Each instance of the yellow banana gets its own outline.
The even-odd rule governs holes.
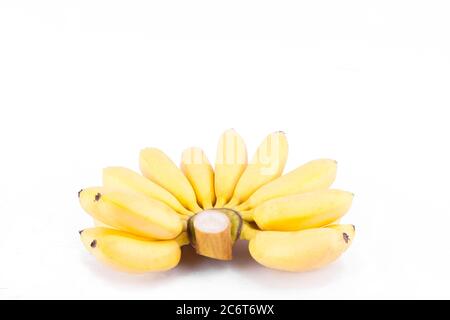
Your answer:
[[[191,184],[197,197],[198,202],[203,209],[208,209],[212,208],[215,201],[214,182],[214,171],[205,154],[200,148],[188,148],[182,152],[181,166],[180,164],[181,169]]]
[[[259,263],[267,267],[279,270],[295,272],[308,271],[322,267],[334,261],[349,247],[353,240],[355,232],[353,225],[335,225],[328,227],[311,229],[292,232],[268,231],[260,231],[256,233],[249,243],[249,250],[252,257]]]
[[[104,187],[82,189],[79,194],[80,201],[82,208],[95,219],[114,228],[145,237],[159,239],[172,239],[178,236],[181,232],[183,228],[183,223],[178,214],[162,202],[149,198],[141,194],[135,193],[130,193]]]
[[[223,133],[219,140],[217,151],[215,167],[215,179],[214,181],[216,198],[217,198],[215,206],[217,208],[223,207],[231,198],[233,194],[236,185],[243,172],[247,166],[247,149],[243,140],[234,129],[229,129]]]
[[[180,245],[185,243],[180,243],[176,240],[152,240],[138,237],[134,235],[121,231],[100,227],[95,228],[91,228],[80,231],[81,239],[86,249],[102,262],[113,267],[118,270],[133,273],[140,273],[154,271],[163,271],[171,269],[177,266],[180,260],[181,254]]]
[[[193,215],[193,213],[183,207],[180,203],[172,194],[162,187],[152,181],[129,169],[121,167],[110,167],[103,169],[103,185],[106,187],[117,188],[144,194],[149,197],[160,201],[166,204],[180,214],[189,215]]]
[[[230,207],[234,207],[246,200],[259,188],[265,184],[279,177],[282,173],[287,159],[288,149],[287,141],[284,133],[279,131],[268,135],[259,147],[251,162],[246,168],[239,180],[234,191],[233,196],[229,203],[225,206]]]
[[[334,182],[336,176],[337,166],[337,161],[326,159],[320,159],[311,161],[284,175],[264,185],[252,194],[247,201],[236,207],[237,211],[251,209],[268,200],[291,195],[326,189]]]
[[[260,229],[265,230],[290,231],[294,231],[303,229],[320,227],[331,223],[339,219],[349,210],[353,198],[353,194],[345,191],[330,189],[332,190],[322,190],[313,192],[273,199],[263,203],[259,206],[249,212],[243,212],[243,216],[251,215]]]
[[[160,150],[155,148],[146,148],[141,151],[140,156],[140,169],[144,176],[164,188],[176,197],[186,208],[195,213],[201,211],[201,208],[198,206],[195,193],[187,178],[186,178],[182,172],[172,161],[169,157]]]

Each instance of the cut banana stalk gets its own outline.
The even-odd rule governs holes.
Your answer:
[[[190,219],[188,223],[188,232],[191,238],[190,241],[191,245],[195,248],[197,253],[204,256],[220,260],[232,260],[232,247],[236,240],[239,239],[242,227],[242,220],[240,216],[236,211],[229,209],[211,209],[199,213],[192,217]]]
[[[227,215],[219,211],[205,211],[196,215],[193,221],[193,226],[195,231],[196,245],[197,243],[196,249],[197,253],[204,256],[214,258],[221,260],[232,260],[232,254],[231,223]]]
[[[232,208],[240,204],[247,199],[259,188],[265,184],[277,178],[282,174],[287,159],[288,149],[288,145],[284,132],[275,132],[266,137],[266,139],[262,142],[252,160],[243,173],[237,184],[232,198],[226,206]]]

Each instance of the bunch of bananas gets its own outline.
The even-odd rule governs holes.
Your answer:
[[[284,132],[271,133],[264,140],[248,163],[245,143],[234,130],[227,130],[222,135],[219,142],[214,170],[201,148],[189,148],[182,153],[180,169],[163,152],[155,148],[147,148],[141,151],[139,162],[142,175],[122,167],[110,167],[103,170],[103,186],[81,189],[78,195],[82,208],[94,218],[95,227],[80,231],[81,239],[88,251],[101,261],[120,270],[134,273],[169,270],[179,263],[181,255],[180,246],[191,244],[200,255],[228,261],[232,258],[232,245],[239,239],[249,240],[249,253],[259,263],[269,268],[298,272],[319,268],[336,260],[352,243],[356,231],[353,225],[339,224],[340,219],[350,208],[353,197],[352,193],[329,188],[335,179],[337,166],[335,160],[323,159],[313,160],[282,176],[288,153],[287,141]]]

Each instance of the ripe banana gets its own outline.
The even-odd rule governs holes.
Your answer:
[[[91,228],[80,231],[81,239],[86,249],[102,262],[119,270],[132,273],[138,273],[154,271],[163,271],[171,269],[177,266],[180,260],[181,253],[180,246],[186,244],[185,238],[180,238],[180,240],[152,240],[138,237],[134,235],[121,231],[100,227],[95,228]]]
[[[259,263],[267,267],[279,270],[296,272],[307,271],[319,268],[328,264],[336,260],[350,245],[354,238],[355,231],[353,225],[335,225],[327,227],[291,232],[269,231],[257,231],[249,243],[249,250],[252,257]]]
[[[121,167],[108,167],[103,170],[103,185],[106,187],[121,189],[141,193],[149,197],[160,201],[169,206],[177,212],[184,215],[193,215],[193,213],[183,207],[180,203],[172,194],[162,187],[152,181],[129,169]]]
[[[253,192],[265,184],[279,177],[282,173],[287,159],[288,149],[287,141],[284,133],[279,131],[268,135],[258,148],[251,162],[246,168],[239,180],[234,191],[233,196],[227,206],[233,208],[249,198]]]
[[[173,239],[179,235],[183,228],[183,223],[178,214],[162,202],[152,199],[137,193],[130,193],[104,187],[95,187],[81,190],[79,194],[80,201],[82,208],[95,219],[114,228],[121,230],[140,236],[157,239]]]
[[[247,152],[245,143],[235,130],[231,129],[224,132],[220,138],[218,143],[215,167],[215,178],[214,182],[216,198],[217,198],[215,206],[217,208],[222,208],[231,199],[236,185],[243,172],[247,166]]]
[[[141,151],[140,156],[140,169],[144,176],[161,186],[174,195],[186,208],[195,213],[201,211],[201,209],[198,205],[195,193],[191,185],[180,169],[172,162],[169,157],[160,150],[155,148],[146,148]]]
[[[264,185],[252,194],[247,201],[236,207],[236,210],[243,211],[253,208],[268,200],[291,195],[326,189],[334,182],[336,176],[337,166],[337,161],[326,159],[320,159],[311,161],[284,175]]]
[[[331,190],[322,190],[313,192],[273,199],[263,203],[251,211],[243,213],[244,217],[250,215],[254,220],[260,229],[265,230],[288,231],[294,231],[303,229],[320,227],[332,223],[339,219],[349,210],[353,198],[353,194],[348,192],[333,189]]]
[[[180,164],[181,169],[191,184],[195,192],[198,202],[203,209],[208,209],[212,208],[215,202],[214,179],[214,171],[205,154],[200,148],[188,148],[182,152],[181,166]]]

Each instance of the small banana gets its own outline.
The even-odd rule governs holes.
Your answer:
[[[249,198],[256,190],[265,184],[277,178],[282,174],[287,158],[288,150],[288,146],[286,138],[283,132],[278,131],[267,136],[258,148],[256,153],[238,181],[231,200],[226,206],[233,208]]]
[[[164,188],[176,197],[186,208],[195,213],[203,210],[198,206],[195,193],[191,185],[188,180],[182,172],[172,161],[169,157],[160,150],[155,148],[145,148],[140,153],[140,169],[143,175]]]
[[[251,211],[242,213],[244,217],[252,217],[260,229],[265,230],[288,231],[295,231],[303,229],[319,227],[332,223],[341,218],[349,209],[351,205],[353,197],[352,193],[339,190],[330,189],[273,199],[263,203]]]
[[[117,188],[144,194],[149,197],[160,201],[166,204],[179,213],[185,215],[193,215],[193,213],[183,207],[180,203],[172,194],[162,187],[152,181],[129,169],[121,167],[110,167],[103,169],[103,185],[106,187]]]
[[[237,183],[243,172],[247,166],[247,151],[245,143],[235,130],[229,129],[222,134],[219,140],[217,151],[215,167],[215,177],[214,182],[216,198],[217,198],[215,206],[217,208],[223,207],[231,198]]]
[[[214,171],[205,154],[200,148],[188,148],[182,152],[181,166],[180,164],[181,169],[191,184],[194,190],[198,200],[198,202],[203,209],[208,209],[212,208],[215,202],[214,179]]]
[[[350,245],[354,238],[355,231],[353,225],[335,225],[326,227],[292,232],[268,231],[257,231],[249,243],[249,250],[252,257],[260,264],[270,268],[286,271],[297,272],[308,271],[322,267],[336,260]]]
[[[80,231],[81,239],[86,249],[102,262],[113,267],[118,270],[133,273],[140,273],[154,271],[165,271],[173,268],[177,266],[180,260],[181,254],[180,246],[186,244],[186,237],[173,240],[154,240],[142,238],[122,231],[100,227],[96,228],[91,228]]]
[[[243,211],[253,208],[268,200],[281,197],[320,190],[329,188],[336,178],[337,164],[336,160],[322,159],[317,159],[309,162],[286,174],[264,185],[252,194],[247,201],[236,207],[236,210]]]
[[[152,199],[137,193],[130,193],[104,187],[95,187],[81,190],[79,194],[79,198],[82,208],[95,219],[114,228],[128,232],[139,236],[158,239],[173,239],[179,235],[183,229],[183,224],[182,220],[176,212],[162,202]]]

